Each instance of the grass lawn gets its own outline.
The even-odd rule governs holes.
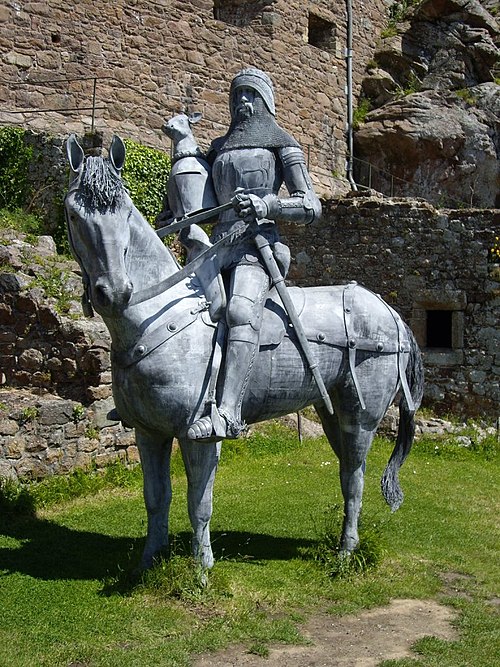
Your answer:
[[[337,462],[325,439],[305,441],[300,447],[294,434],[273,423],[247,440],[225,444],[216,483],[212,531],[216,565],[210,574],[208,588],[200,589],[188,555],[189,529],[185,499],[186,483],[176,460],[171,525],[174,557],[137,582],[130,575],[141,554],[146,521],[139,474],[97,492],[43,507],[41,490],[29,490],[40,507],[34,514],[6,511],[0,518],[0,667],[130,667],[189,665],[195,654],[240,640],[255,652],[272,641],[302,642],[297,623],[319,608],[342,614],[384,604],[394,597],[434,598],[458,608],[459,642],[446,642],[430,638],[416,644],[422,660],[385,661],[384,666],[492,667],[495,654],[500,656],[498,607],[499,581],[498,553],[499,465],[493,449],[469,450],[433,440],[418,442],[400,474],[406,501],[398,512],[392,515],[382,500],[378,484],[393,445],[377,439],[368,460],[363,519],[365,550],[376,549],[381,557],[377,565],[356,575],[332,576],[331,562],[320,558],[326,535],[339,529],[341,497]]]

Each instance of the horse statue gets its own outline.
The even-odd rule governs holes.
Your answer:
[[[210,539],[213,486],[222,442],[199,443],[187,438],[190,424],[204,414],[211,389],[212,368],[217,354],[217,326],[211,319],[203,290],[194,273],[187,275],[133,203],[121,179],[126,147],[115,135],[107,158],[86,156],[73,134],[66,143],[71,181],[64,201],[70,247],[80,265],[87,299],[86,311],[94,309],[101,315],[110,333],[113,394],[116,408],[123,421],[134,428],[144,476],[144,495],[147,514],[147,536],[140,567],[151,568],[156,557],[168,549],[169,508],[171,499],[170,458],[174,436],[179,441],[188,481],[188,510],[193,532],[193,553],[203,568],[210,568],[214,562]],[[259,350],[242,406],[242,418],[249,424],[288,414],[314,404],[327,437],[340,462],[340,479],[344,502],[344,518],[340,547],[348,555],[358,546],[358,521],[362,498],[365,461],[375,432],[392,401],[400,394],[398,438],[382,479],[383,496],[394,511],[403,501],[397,472],[411,449],[414,435],[414,413],[421,401],[423,390],[421,355],[413,335],[397,313],[377,295],[354,283],[289,290],[333,406],[333,415],[325,404],[279,298],[272,289],[266,303]],[[185,276],[172,282],[175,275]]]

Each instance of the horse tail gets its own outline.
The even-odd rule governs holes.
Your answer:
[[[410,345],[409,361],[405,373],[412,398],[415,406],[415,410],[410,410],[406,398],[402,396],[399,403],[399,423],[396,444],[381,480],[381,487],[383,496],[393,511],[397,510],[403,502],[404,496],[399,481],[399,470],[409,454],[414,440],[415,428],[414,414],[420,405],[423,396],[424,382],[424,371],[421,353],[412,331],[405,325]]]

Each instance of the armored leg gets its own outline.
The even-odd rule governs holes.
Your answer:
[[[221,399],[217,410],[220,421],[217,425],[217,415],[206,416],[192,424],[187,435],[192,439],[201,440],[215,439],[213,437],[237,437],[244,428],[241,416],[242,403],[250,377],[255,357],[257,353],[262,318],[263,304],[269,289],[269,277],[261,265],[256,262],[252,264],[244,264],[236,267],[231,277],[230,298],[226,316],[229,331],[225,358],[224,381]]]

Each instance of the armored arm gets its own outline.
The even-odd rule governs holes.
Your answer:
[[[302,150],[297,147],[287,147],[279,149],[279,156],[282,162],[285,184],[290,194],[289,198],[281,198],[274,194],[266,195],[263,199],[267,206],[268,210],[265,216],[267,219],[288,221],[307,224],[312,222],[321,216],[321,204],[314,190],[307,168]]]

